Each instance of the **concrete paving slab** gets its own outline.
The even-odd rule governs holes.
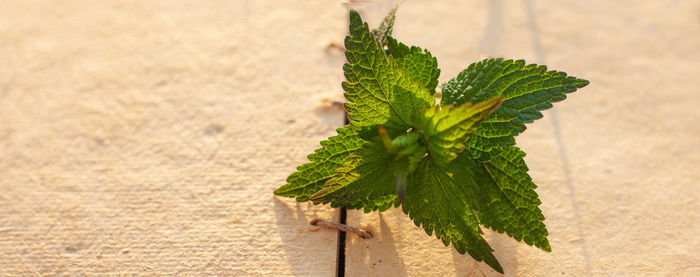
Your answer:
[[[696,122],[700,115],[700,50],[700,3],[696,1],[664,1],[644,2],[622,1],[553,2],[537,1],[468,1],[425,5],[415,2],[405,2],[397,15],[396,36],[405,42],[424,46],[436,56],[442,69],[441,80],[448,80],[471,62],[487,57],[520,58],[590,80],[591,84],[544,113],[544,118],[528,126],[528,130],[517,138],[518,145],[529,155],[525,158],[538,189],[553,251],[548,253],[489,230],[487,237],[508,276],[696,276],[700,274],[700,240],[692,230],[700,229],[700,169],[700,127]],[[348,223],[373,229],[377,238],[369,240],[351,238],[349,242],[349,276],[378,276],[390,271],[395,276],[500,276],[487,266],[448,248],[416,226],[397,208],[381,214],[350,213]]]
[[[324,99],[339,92],[339,70],[343,60],[326,54],[324,42],[343,36],[345,9],[336,3],[310,3],[299,7],[295,1],[258,2],[254,1],[215,2],[185,1],[20,1],[0,3],[0,186],[0,276],[60,275],[65,276],[125,275],[334,276],[337,234],[308,225],[309,220],[318,217],[332,219],[335,210],[273,197],[272,193],[318,144],[342,124],[342,111],[325,104]]]
[[[342,100],[342,42],[347,30],[347,10],[340,2],[256,1],[207,2],[197,1],[30,1],[0,2],[0,254],[0,275],[134,275],[331,276],[335,274],[336,232],[307,225],[314,218],[333,219],[337,211],[271,195],[321,141],[342,124],[342,112],[332,101]],[[591,84],[551,110],[518,138],[541,197],[553,251],[549,254],[488,230],[487,236],[508,276],[617,276],[700,276],[700,239],[692,231],[700,228],[699,179],[700,137],[700,95],[700,1],[595,1],[579,2],[509,1],[404,1],[398,13],[395,35],[402,41],[427,48],[439,59],[443,82],[474,61],[488,57],[521,58],[591,80]],[[497,273],[428,236],[396,208],[381,214],[350,212],[349,224],[372,229],[377,237],[366,241],[348,235],[347,276],[489,276]],[[394,2],[383,2],[365,12],[375,24]],[[362,9],[364,1],[350,1],[350,6]]]

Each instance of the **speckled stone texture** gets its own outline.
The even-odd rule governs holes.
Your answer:
[[[187,1],[5,1],[0,4],[0,220],[0,276],[63,275],[67,276],[115,274],[202,276],[223,275],[246,276],[334,276],[337,234],[308,225],[313,217],[331,219],[335,210],[273,197],[273,192],[319,143],[342,124],[342,112],[324,104],[324,98],[339,96],[342,58],[326,54],[323,43],[344,37],[346,9],[337,3],[297,5],[296,1],[260,3],[256,1],[215,2]]]
[[[487,57],[520,58],[590,80],[590,85],[572,94],[516,138],[518,145],[528,154],[525,158],[538,189],[553,251],[548,253],[489,230],[484,230],[507,276],[700,276],[700,239],[695,230],[700,230],[700,127],[700,29],[700,1],[469,1],[459,4],[447,2],[431,5],[409,2],[402,5],[397,15],[395,36],[405,42],[426,47],[437,58],[442,70],[441,81],[448,80],[471,62]],[[376,232],[376,239],[366,240],[351,237],[348,250],[349,276],[379,276],[387,272],[397,272],[391,276],[501,276],[486,265],[458,253],[417,227],[397,208],[379,215],[350,212],[348,223],[371,228]]]
[[[342,111],[332,102],[342,100],[342,52],[339,48],[347,31],[347,8],[338,1],[26,1],[0,1],[0,276],[178,275],[183,276],[334,276],[336,258],[336,232],[307,225],[313,218],[334,219],[336,210],[276,197],[272,193],[318,144],[342,124]],[[548,112],[518,138],[540,195],[553,252],[546,253],[487,230],[487,236],[508,276],[700,276],[700,205],[697,198],[700,193],[700,108],[700,1],[483,1],[404,1],[398,12],[395,34],[401,41],[429,49],[439,60],[443,82],[474,61],[487,57],[523,58],[590,80],[591,84]],[[375,238],[364,240],[348,235],[347,276],[468,276],[497,275],[488,267],[454,251],[413,225],[399,209],[380,213],[349,212],[349,224],[374,230]],[[392,5],[353,2],[374,25]]]

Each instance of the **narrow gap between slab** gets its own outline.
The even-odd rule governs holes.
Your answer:
[[[338,235],[337,252],[336,277],[345,277],[345,254],[346,236],[346,232],[338,230]],[[340,224],[347,224],[347,211],[346,207],[339,208],[340,220]]]
[[[336,277],[345,277],[345,260],[346,236],[346,232],[342,231],[338,231],[337,248],[337,252]],[[347,208],[342,206],[339,210],[339,220],[341,224],[347,224]],[[349,120],[348,115],[346,110],[344,116],[344,125],[349,125]]]

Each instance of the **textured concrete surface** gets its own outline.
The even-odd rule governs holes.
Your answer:
[[[437,58],[443,71],[440,79],[447,80],[473,61],[486,57],[520,58],[590,80],[591,84],[557,105],[517,139],[518,145],[529,155],[525,158],[538,189],[553,251],[549,254],[487,229],[488,239],[508,276],[700,276],[700,238],[694,230],[700,229],[700,127],[697,123],[700,115],[700,1],[585,1],[471,1],[456,8],[453,2],[426,6],[407,1],[397,14],[396,36],[403,41],[427,47]],[[353,236],[349,243],[349,272],[351,276],[376,275],[389,271],[397,272],[396,276],[500,276],[487,266],[448,248],[416,226],[397,208],[380,215],[351,212],[349,223],[374,229],[378,237],[366,241]]]
[[[296,275],[333,276],[335,268],[337,234],[307,225],[314,217],[331,218],[334,210],[273,197],[272,193],[317,144],[342,124],[342,112],[320,104],[325,96],[339,94],[341,57],[329,56],[324,49],[325,40],[343,38],[345,9],[337,3],[297,6],[294,1],[261,3],[254,1],[219,2],[181,1],[1,1],[0,10],[0,276],[35,275],[95,276],[107,273],[157,275]]]
[[[273,197],[272,193],[318,144],[342,124],[342,112],[330,102],[341,99],[343,53],[330,44],[341,44],[346,31],[346,8],[338,1],[0,1],[0,276],[134,274],[138,275],[333,276],[335,271],[336,233],[307,225],[312,218],[333,218],[335,210]],[[518,139],[542,199],[553,252],[546,253],[487,230],[487,237],[508,275],[541,276],[585,276],[700,275],[700,236],[699,172],[700,156],[699,96],[700,78],[700,1],[589,1],[585,3],[530,1],[448,1],[435,4],[405,0],[398,14],[396,34],[402,41],[426,47],[439,59],[443,82],[474,61],[489,56],[523,58],[591,80],[591,84],[551,110]],[[372,229],[377,237],[365,241],[349,235],[347,269],[350,276],[404,275],[419,276],[495,275],[487,266],[455,252],[413,225],[397,208],[381,214],[349,213],[349,224]],[[359,4],[371,21],[376,22],[390,6]]]

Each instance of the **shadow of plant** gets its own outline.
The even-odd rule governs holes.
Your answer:
[[[319,217],[312,204],[308,203],[304,204],[295,202],[294,207],[274,196],[274,208],[278,232],[281,239],[283,247],[276,253],[268,253],[271,255],[284,255],[294,276],[309,276],[321,272],[328,273],[328,277],[335,275],[335,262],[337,242],[337,235],[336,231],[323,229],[309,225],[310,220]],[[289,199],[289,203],[293,202],[293,199]],[[322,255],[320,258],[313,255]]]
[[[504,274],[499,273],[484,263],[477,262],[467,254],[461,254],[452,248],[452,253],[456,276],[518,276],[518,261],[516,249],[516,242],[511,238],[506,235],[497,233],[482,227],[486,234],[485,238],[494,250],[494,254],[504,270]]]

